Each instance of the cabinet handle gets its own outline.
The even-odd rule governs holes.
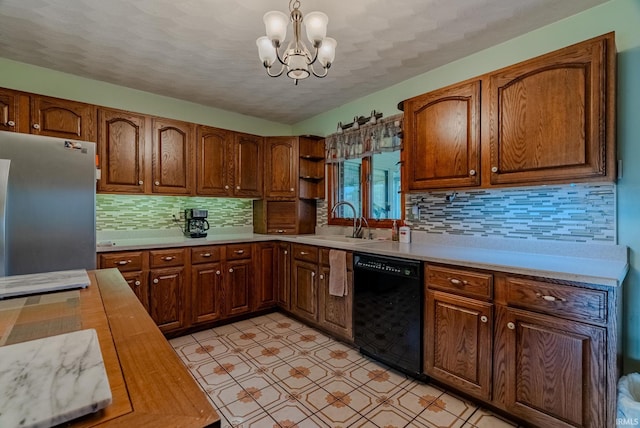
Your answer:
[[[449,282],[452,284],[457,286],[464,285],[468,284],[469,283],[465,280],[461,280],[456,278],[449,278]]]
[[[512,330],[516,329],[515,328],[515,324],[512,322],[508,322],[507,325],[508,328]]]
[[[170,256],[165,256],[167,257],[163,257],[162,260],[166,261],[170,261],[174,259],[176,257]]]
[[[472,170],[469,171],[469,175],[471,176],[475,176],[476,175],[476,171],[472,169]]]
[[[276,231],[278,232],[276,233],[283,233],[286,231],[281,229]]]
[[[160,182],[159,181],[155,181],[155,185],[158,186],[160,185]]]
[[[125,265],[132,262],[131,260],[122,260],[120,261],[116,261],[115,264],[120,265]]]
[[[141,179],[138,183],[139,185],[143,185],[144,183]]]
[[[301,250],[300,255],[305,256],[303,255],[308,255],[309,253],[302,251]]]
[[[204,257],[211,257],[211,253],[202,253],[201,256]]]
[[[481,322],[486,323],[488,322],[488,320],[487,316],[484,316],[484,315],[480,317]]]
[[[32,125],[34,129],[38,130],[40,129],[40,125],[37,123],[36,123]]]
[[[491,172],[496,173],[498,172],[498,168],[495,166],[491,168]]]
[[[159,282],[159,281],[156,277],[153,281],[154,284],[158,284]]]
[[[216,272],[216,275],[220,275],[221,273],[220,269],[219,271],[218,269]]]
[[[550,302],[557,301],[565,302],[567,300],[562,298],[549,295],[544,295],[540,293],[536,293],[536,296],[541,298],[545,300]]]
[[[10,127],[14,127],[15,126],[15,122],[13,121],[8,121],[7,120],[6,125]]]
[[[136,281],[133,283],[137,286],[138,286],[142,283],[140,281]]]
[[[234,253],[237,254],[244,254],[244,250],[235,250]]]

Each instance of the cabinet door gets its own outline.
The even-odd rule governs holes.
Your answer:
[[[532,183],[559,180],[602,178],[614,171],[607,171],[607,156],[614,156],[614,151],[607,152],[607,144],[613,147],[613,106],[608,94],[612,93],[614,74],[610,69],[614,61],[615,49],[611,39],[600,38],[595,41],[588,41],[499,71],[490,75],[490,120],[491,184]]]
[[[319,280],[319,322],[321,326],[347,340],[353,341],[353,271],[347,271],[347,283],[348,291],[345,296],[334,296],[329,293],[329,280],[331,271],[328,266],[321,266]]]
[[[134,292],[147,312],[149,312],[148,283],[147,276],[147,272],[121,272],[122,275],[127,283]]]
[[[277,298],[278,264],[278,243],[263,243],[257,245],[258,250],[258,254],[256,258],[256,280],[251,294],[254,296],[253,310],[275,307]]]
[[[318,320],[317,302],[318,273],[318,265],[294,259],[293,264],[293,268],[291,282],[292,292],[291,311],[296,314],[309,320],[315,322]]]
[[[6,131],[19,132],[19,123],[20,117],[18,113],[19,109],[19,99],[20,95],[18,92],[7,89],[0,88],[0,131]]]
[[[191,302],[191,319],[193,324],[214,321],[220,319],[222,315],[222,301],[220,297],[221,293],[222,279],[222,266],[220,262],[194,265],[191,271],[191,283],[192,287]]]
[[[34,134],[96,142],[95,128],[96,118],[96,107],[92,105],[88,104],[54,98],[32,95],[31,98],[31,127],[30,132]]]
[[[227,262],[225,276],[225,292],[224,296],[225,306],[225,316],[231,316],[246,313],[251,310],[250,293],[250,288],[253,281],[252,268],[252,260],[246,259]]]
[[[496,349],[504,349],[503,354],[498,353],[495,363],[497,373],[504,371],[505,392],[504,405],[510,413],[537,426],[606,427],[606,404],[616,397],[607,397],[605,390],[607,345],[605,328],[599,327],[511,308],[503,308],[504,316],[499,316],[500,324],[496,324]]]
[[[265,197],[270,198],[295,198],[297,194],[298,169],[297,141],[296,137],[268,137],[265,141]]]
[[[416,97],[405,103],[405,156],[408,176],[407,181],[409,190],[476,186],[480,184],[480,100],[481,82],[477,80],[452,86]]]
[[[427,294],[425,324],[425,371],[429,376],[454,386],[465,392],[482,399],[489,400],[491,396],[491,382],[493,325],[493,304],[435,291],[428,290]]]
[[[279,242],[277,249],[277,263],[276,282],[277,302],[278,306],[286,310],[290,310],[291,290],[290,285],[291,271],[290,244],[285,242]]]
[[[263,166],[262,150],[263,138],[255,135],[237,133],[235,136],[234,151],[234,195],[240,197],[261,197],[263,192],[262,186]]]
[[[204,126],[198,126],[197,130],[196,149],[196,189],[198,195],[221,196],[233,196],[233,159],[232,144],[233,134],[228,131],[216,128]]]
[[[178,194],[190,194],[192,190],[192,177],[193,133],[191,124],[183,122],[164,119],[153,119],[152,181],[152,188],[154,193]]]
[[[184,326],[184,307],[183,302],[185,290],[185,272],[184,267],[172,267],[174,268],[155,269],[150,272],[149,304],[151,317],[156,323],[162,332],[167,332],[178,329]]]
[[[98,132],[98,145],[101,173],[101,178],[98,182],[98,190],[106,192],[145,193],[145,116],[122,111],[106,109],[99,109],[98,114],[99,127]]]

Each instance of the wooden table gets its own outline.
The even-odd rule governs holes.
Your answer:
[[[0,346],[76,330],[94,328],[97,333],[113,397],[113,404],[98,412],[75,420],[65,425],[76,427],[102,426],[115,427],[220,427],[220,418],[204,394],[122,277],[117,269],[89,271],[91,285],[84,289],[0,301]]]

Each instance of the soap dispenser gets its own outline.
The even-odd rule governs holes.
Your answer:
[[[392,229],[391,233],[392,241],[397,241],[399,240],[398,231],[398,227],[397,222],[398,221],[394,220],[392,225]]]

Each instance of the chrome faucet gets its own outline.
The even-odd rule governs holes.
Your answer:
[[[363,239],[372,239],[372,237],[369,224],[367,220],[364,216],[360,216],[358,220],[359,222],[358,229],[357,227],[356,233],[357,237],[361,237]],[[367,234],[363,236],[362,225],[363,221],[364,222],[367,228]]]
[[[356,209],[353,204],[347,201],[340,201],[336,203],[335,203],[331,210],[331,212],[332,216],[333,216],[338,206],[344,205],[348,206],[352,209],[353,213],[353,226],[352,237],[354,238],[358,238],[357,234],[358,230],[356,222],[357,220],[357,214]]]

